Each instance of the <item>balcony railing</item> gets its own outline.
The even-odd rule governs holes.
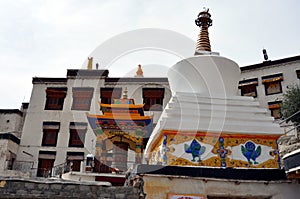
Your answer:
[[[51,168],[51,176],[60,177],[61,179],[62,174],[66,173],[70,171],[70,164],[69,166],[67,162],[54,166],[55,167]]]
[[[26,172],[30,172],[34,169],[33,165],[34,167],[34,162],[32,161],[14,161],[12,167],[11,166],[12,170],[16,170]]]

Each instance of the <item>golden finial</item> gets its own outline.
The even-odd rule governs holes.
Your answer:
[[[93,58],[94,57],[88,57],[88,63],[87,68],[88,70],[92,70]]]
[[[127,88],[128,87],[125,87],[123,93],[123,99],[127,99],[128,98],[127,93],[128,93]]]
[[[137,69],[135,77],[143,77],[143,72],[142,67],[139,63],[138,68],[139,69]]]
[[[198,36],[196,50],[195,55],[198,54],[197,51],[207,51],[211,52],[211,48],[210,43],[208,29],[212,24],[211,16],[208,8],[207,11],[204,7],[204,11],[203,11],[199,13],[197,18],[195,21],[196,25],[200,27],[201,27],[200,32],[200,33]]]

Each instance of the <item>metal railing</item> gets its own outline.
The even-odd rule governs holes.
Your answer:
[[[284,133],[285,135],[289,135],[290,134],[288,133],[294,132],[295,135],[294,136],[298,137],[299,130],[300,128],[300,124],[296,124],[292,122],[289,122],[287,121],[294,117],[298,115],[299,113],[300,115],[300,110],[296,112],[290,116],[284,119],[282,119],[277,123],[281,126],[280,127],[284,128]],[[293,136],[291,133],[290,136],[292,136],[293,138]],[[285,123],[287,124],[284,124]]]
[[[69,172],[71,168],[69,164],[66,162],[55,166],[51,168],[51,176],[60,177],[61,179],[62,174]]]
[[[280,125],[290,119],[299,114],[300,114],[300,110],[298,111],[287,118],[283,119],[279,124]]]

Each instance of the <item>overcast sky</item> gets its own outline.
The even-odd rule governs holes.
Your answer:
[[[262,49],[266,47],[270,59],[272,60],[299,55],[300,51],[300,29],[299,22],[300,0],[253,0],[249,1],[233,0],[160,0],[143,1],[139,0],[19,0],[12,1],[8,0],[0,0],[0,74],[1,88],[0,108],[19,108],[23,101],[29,102],[32,88],[31,77],[65,77],[67,69],[82,68],[87,57],[100,45],[114,36],[130,31],[143,28],[156,28],[170,30],[186,36],[192,40],[196,41],[199,29],[194,23],[196,16],[204,7],[209,8],[212,15],[213,25],[209,30],[212,50],[218,52],[222,55],[235,61],[241,66],[263,62]],[[171,65],[179,58],[163,52],[164,56],[153,56],[153,60],[149,61],[149,56],[139,56],[141,64],[154,64]],[[124,63],[121,58],[114,65],[123,69],[138,64],[124,59]],[[125,74],[110,73],[110,76],[122,76]]]

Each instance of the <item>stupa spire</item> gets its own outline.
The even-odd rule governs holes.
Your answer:
[[[199,13],[197,18],[195,21],[196,25],[200,27],[200,32],[198,36],[196,50],[195,55],[200,54],[202,54],[198,52],[205,51],[211,52],[211,48],[210,43],[208,29],[212,24],[211,14],[209,13],[209,9],[203,9],[205,10]]]

